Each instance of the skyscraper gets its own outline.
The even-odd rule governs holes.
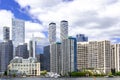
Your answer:
[[[68,37],[68,21],[62,20],[60,23],[60,36],[62,42],[63,39],[67,39]]]
[[[33,57],[33,41],[31,39],[29,42],[29,57]]]
[[[10,38],[10,28],[5,26],[4,28],[3,26],[3,40],[4,40],[8,41]]]
[[[87,37],[83,34],[80,34],[76,35],[77,42],[87,42],[88,41],[88,37]]]
[[[116,70],[114,71],[119,72],[120,70],[120,44],[115,44],[111,45],[111,70]]]
[[[57,42],[58,43],[51,44],[51,48],[50,59],[50,71],[56,73],[60,74],[61,72],[61,43]]]
[[[49,25],[49,42],[52,43],[56,42],[56,23],[51,22]]]
[[[61,48],[62,50],[61,58],[62,62],[62,69],[61,74],[64,75],[68,75],[68,72],[72,72],[77,70],[77,47],[76,38],[69,37],[68,39],[64,39],[62,42]]]
[[[13,57],[13,45],[11,40],[7,41],[0,43],[0,60],[1,58],[0,63],[1,69],[0,67],[0,72],[3,72],[7,70],[7,67],[10,62],[11,59],[12,61]]]
[[[27,43],[22,43],[18,45],[15,49],[15,53],[17,53],[16,56],[25,58],[26,60],[29,56],[29,55],[27,47]]]
[[[46,46],[44,48],[44,56],[43,54],[44,58],[44,70],[48,70],[46,71],[50,72],[50,45]]]
[[[14,57],[15,55],[15,47],[17,47],[20,43],[24,43],[25,39],[25,22],[22,20],[16,19],[12,19],[12,39],[14,47]]]

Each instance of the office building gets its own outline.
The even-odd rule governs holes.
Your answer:
[[[11,59],[12,61],[13,57],[13,45],[11,40],[10,40],[8,41],[7,41],[0,43],[0,64],[1,68],[0,66],[0,72],[3,72],[7,70],[7,67]]]
[[[28,59],[24,59],[21,57],[14,57],[14,60],[13,58],[8,66],[8,70],[9,74],[14,74],[19,75],[17,74],[22,75],[24,75],[27,76],[25,75],[30,76],[39,76],[40,74],[40,62],[38,62],[36,58],[29,57]]]
[[[52,72],[60,74],[61,72],[61,43],[58,42],[50,45],[51,50],[50,57],[50,72]]]
[[[27,47],[27,43],[22,43],[18,45],[15,49],[16,56],[25,58],[26,60],[29,56],[29,53]]]
[[[62,52],[61,56],[62,64],[62,69],[61,74],[64,75],[68,75],[68,71],[69,72],[77,71],[77,45],[76,38],[69,37],[68,39],[64,39],[62,42],[61,46]]]
[[[120,71],[120,44],[115,44],[111,45],[111,70],[118,72]]]
[[[5,26],[4,28],[3,26],[3,40],[7,41],[10,40],[10,28]]]
[[[15,56],[15,47],[17,47],[20,43],[24,43],[25,39],[25,22],[22,20],[16,19],[12,19],[12,39],[14,47],[14,52],[13,56]]]
[[[43,71],[44,69],[44,54],[36,54],[36,58],[39,63],[40,61],[40,70]]]
[[[56,23],[51,22],[49,25],[49,42],[52,43],[56,42]]]
[[[29,57],[33,57],[33,41],[31,39],[29,42]]]
[[[68,21],[64,20],[63,19],[60,23],[60,37],[61,41],[68,38]]]
[[[43,68],[45,69],[43,70],[48,70],[46,71],[50,72],[50,45],[46,46],[44,48],[43,58],[44,56],[44,64],[43,62],[44,66]]]
[[[88,37],[87,37],[83,34],[77,34],[76,36],[77,42],[87,42],[88,41]]]

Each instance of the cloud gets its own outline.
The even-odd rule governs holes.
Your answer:
[[[29,21],[25,21],[25,42],[27,42],[27,44],[32,37],[32,35],[33,33],[35,37],[39,36],[39,37],[47,39],[46,38],[46,37],[44,33],[43,32],[45,29],[43,26],[37,23],[34,23]],[[10,11],[4,10],[0,10],[0,20],[1,18],[0,23],[0,34],[3,34],[3,27],[6,26],[10,27],[10,36],[12,32],[11,33],[12,29],[12,18],[14,18],[14,14]],[[3,35],[0,35],[0,40],[3,40]]]
[[[13,16],[14,18],[14,16],[11,11],[4,10],[0,10],[0,20],[1,18],[0,23],[0,34],[3,34],[3,27],[6,26],[11,28],[11,20]],[[3,40],[3,35],[0,35],[0,40]]]
[[[27,6],[31,6],[30,7],[29,11],[28,11],[31,16],[32,17],[36,18],[42,22],[42,27],[43,25],[45,29],[48,29],[48,24],[53,21],[53,22],[57,23],[57,38],[59,38],[59,34],[60,32],[59,30],[60,26],[60,21],[64,19],[69,21],[69,35],[75,36],[76,34],[81,33],[86,34],[89,38],[90,40],[94,40],[107,39],[112,40],[112,38],[120,37],[119,33],[118,35],[120,29],[118,27],[120,26],[119,21],[120,23],[120,9],[119,11],[120,4],[120,0],[84,0],[75,0],[68,2],[70,1],[56,0],[23,0],[16,0],[16,3],[17,1],[20,5],[22,9],[23,8]]]

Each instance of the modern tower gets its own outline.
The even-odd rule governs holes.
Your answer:
[[[50,44],[56,42],[56,23],[51,22],[49,25],[49,40]]]
[[[68,21],[62,20],[60,23],[60,35],[61,41],[68,38]]]
[[[52,72],[60,74],[61,72],[61,43],[57,42],[58,43],[51,44],[51,48],[50,59],[50,72]]]
[[[14,47],[14,57],[15,55],[15,47],[17,47],[20,43],[24,43],[25,39],[25,22],[23,20],[15,19],[12,18],[12,39]]]
[[[111,70],[118,72],[120,71],[120,44],[115,44],[111,45]]]
[[[20,57],[24,57],[22,58],[26,59],[30,56],[29,55],[27,47],[27,43],[22,43],[18,45],[15,49],[16,56]]]
[[[3,72],[7,70],[7,67],[12,59],[13,59],[13,45],[11,40],[7,41],[0,43],[0,64],[1,68],[0,66],[0,72]]]
[[[5,26],[4,28],[3,26],[3,40],[8,41],[10,38],[10,28]]]
[[[44,48],[44,55],[43,53],[44,59],[44,70],[48,70],[46,71],[50,72],[50,45],[46,46]]]
[[[61,46],[62,50],[61,57],[62,63],[61,61],[62,65],[62,69],[61,74],[64,75],[68,75],[68,72],[72,72],[77,70],[77,45],[76,38],[69,37],[68,39],[64,39],[62,42]]]
[[[29,42],[29,57],[33,57],[33,41],[31,39]]]
[[[83,34],[77,34],[76,36],[77,42],[87,42],[88,41],[88,37],[87,37]]]

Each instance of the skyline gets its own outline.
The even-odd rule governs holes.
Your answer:
[[[80,33],[85,35],[88,36],[89,40],[104,40],[102,39],[110,40],[117,43],[120,41],[120,33],[119,35],[120,27],[119,29],[120,23],[119,24],[120,18],[120,13],[119,9],[120,5],[120,0],[111,0],[107,1],[101,0],[91,0],[93,1],[87,0],[49,0],[51,1],[44,0],[38,1],[40,0],[24,0],[26,1],[20,0],[10,0],[12,1],[4,0],[0,0],[0,19],[3,19],[1,20],[0,21],[0,34],[2,34],[2,27],[5,26],[11,27],[12,18],[16,18],[20,19],[25,20],[25,31],[26,29],[25,36],[26,40],[25,40],[27,43],[32,36],[32,32],[35,36],[43,37],[41,38],[47,39],[40,43],[48,44],[48,31],[49,23],[51,22],[55,22],[56,24],[57,31],[56,33],[57,37],[57,41],[60,41],[60,21],[63,20],[67,20],[69,24],[68,23],[69,31],[69,36],[74,36]],[[3,37],[4,36],[0,35],[0,40],[4,39],[3,38]]]

